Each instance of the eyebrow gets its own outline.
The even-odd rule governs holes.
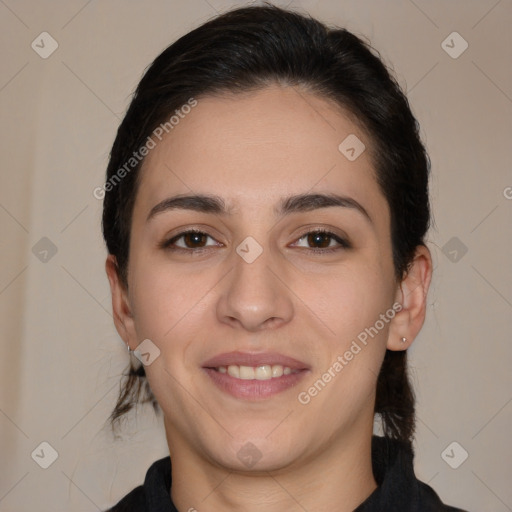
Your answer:
[[[288,214],[312,211],[318,209],[330,207],[340,207],[352,209],[358,212],[363,216],[372,224],[373,222],[366,209],[358,202],[354,199],[350,197],[333,194],[318,194],[302,194],[290,196],[282,199],[275,212],[279,216],[283,216]],[[188,210],[219,215],[230,215],[232,211],[221,197],[214,195],[180,195],[167,198],[155,205],[147,215],[146,223],[159,214],[176,209],[183,210]]]

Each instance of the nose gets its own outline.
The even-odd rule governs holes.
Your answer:
[[[232,327],[255,332],[284,325],[290,321],[293,316],[293,303],[290,290],[286,285],[283,272],[279,271],[268,250],[263,250],[262,254],[255,260],[249,263],[236,253],[233,254],[234,267],[225,280],[218,299],[217,308],[217,316],[219,321]]]

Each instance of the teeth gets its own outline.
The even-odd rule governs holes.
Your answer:
[[[240,366],[239,369],[239,378],[243,380],[251,380],[255,378],[255,372],[254,368],[245,366]]]
[[[292,373],[297,373],[297,371],[285,366],[279,365],[263,365],[256,367],[252,367],[240,365],[230,365],[228,366],[220,366],[215,369],[220,373],[226,373],[232,377],[243,380],[269,380],[272,378],[278,378],[284,375],[289,375]]]
[[[236,378],[240,378],[240,368],[239,366],[231,365],[227,367],[227,373],[231,376]]]
[[[284,371],[282,366],[280,365],[273,365],[272,368],[272,377],[278,377],[282,376]]]
[[[271,366],[267,365],[263,365],[265,366],[260,366],[255,369],[255,378],[258,380],[267,380],[271,378],[272,376],[272,370]]]

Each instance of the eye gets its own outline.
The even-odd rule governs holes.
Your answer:
[[[302,247],[313,252],[320,252],[322,253],[335,251],[341,249],[346,249],[351,247],[348,241],[337,235],[327,230],[313,230],[302,235],[292,246],[297,247]],[[170,239],[162,242],[160,245],[162,249],[177,251],[200,251],[209,247],[223,246],[207,233],[197,230],[188,230],[174,236]]]
[[[313,251],[314,252],[330,252],[338,250],[350,248],[350,245],[348,241],[331,232],[324,230],[316,230],[303,234],[292,246],[304,247]]]
[[[208,247],[221,245],[206,233],[196,230],[189,230],[178,234],[170,239],[161,244],[161,248],[172,250],[183,250],[187,251],[200,250]],[[214,243],[208,244],[208,241],[213,241]]]

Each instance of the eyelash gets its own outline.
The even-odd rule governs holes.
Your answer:
[[[350,243],[345,239],[327,230],[321,229],[315,229],[304,233],[293,243],[297,243],[310,235],[322,234],[337,242],[339,245],[334,247],[322,248],[305,248],[306,251],[318,254],[332,253],[341,249],[350,249],[351,247]],[[204,235],[208,238],[214,239],[212,237],[203,231],[190,229],[182,232],[174,236],[169,240],[165,240],[159,244],[160,248],[166,250],[176,252],[192,252],[199,253],[208,251],[209,247],[187,248],[173,246],[174,243],[187,234],[197,234]]]

